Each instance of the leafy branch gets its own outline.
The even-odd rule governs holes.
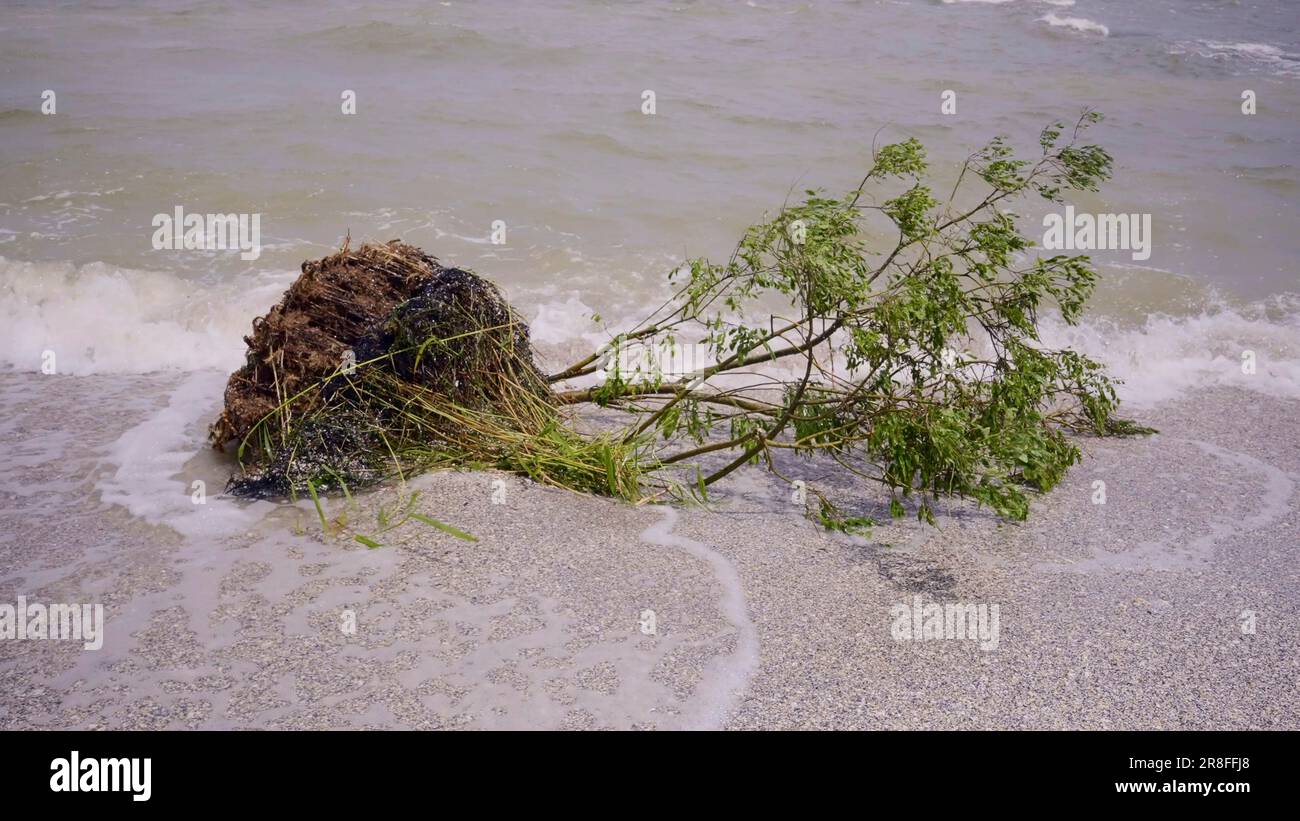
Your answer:
[[[643,469],[652,477],[724,453],[730,458],[693,482],[700,493],[746,463],[761,463],[777,473],[774,452],[826,457],[851,474],[888,487],[893,515],[903,515],[903,497],[918,496],[918,517],[933,522],[933,502],[942,495],[971,498],[1012,520],[1028,516],[1028,490],[1049,491],[1081,455],[1065,433],[1128,434],[1148,431],[1118,417],[1115,384],[1100,365],[1075,351],[1048,349],[1038,335],[1040,311],[1054,307],[1066,323],[1076,324],[1098,278],[1087,256],[1035,257],[1006,205],[1029,195],[1059,203],[1066,191],[1093,191],[1112,174],[1112,157],[1102,148],[1080,140],[1101,115],[1086,110],[1071,129],[1055,122],[1040,133],[1038,157],[1021,158],[999,137],[966,159],[946,200],[940,201],[926,182],[926,151],[915,138],[879,148],[859,187],[838,199],[817,191],[747,230],[725,264],[697,258],[669,276],[674,294],[657,311],[599,351],[548,377],[552,384],[594,374],[606,377],[597,387],[558,391],[557,402],[618,408],[633,415],[620,440],[636,449]],[[703,350],[709,365],[668,378],[651,367],[624,374],[609,353],[630,349],[674,351],[687,344]],[[887,236],[885,253],[872,252],[869,239]],[[833,526],[825,497],[817,516]]]

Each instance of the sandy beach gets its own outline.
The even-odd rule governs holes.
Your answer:
[[[1298,682],[1296,538],[1300,443],[1293,434],[1297,403],[1222,388],[1150,409],[1139,417],[1162,431],[1145,439],[1084,441],[1085,461],[1018,526],[958,504],[943,510],[937,528],[902,519],[876,528],[869,539],[832,535],[782,504],[789,489],[754,471],[729,478],[713,510],[632,505],[571,494],[495,473],[436,472],[410,481],[419,509],[475,535],[473,544],[413,522],[385,535],[383,548],[370,550],[345,537],[325,538],[310,504],[276,510],[248,531],[218,542],[143,523],[90,496],[84,509],[50,517],[6,487],[0,600],[102,601],[107,614],[103,649],[90,653],[67,641],[0,643],[0,726],[7,728],[1144,728],[1287,728],[1300,727],[1300,710],[1290,698]],[[998,605],[999,634],[992,650],[970,639],[896,640],[890,608],[922,602]],[[390,490],[324,503],[361,532],[396,495]],[[28,405],[7,431],[75,424]],[[33,452],[18,471],[31,489],[51,467]],[[1098,479],[1106,483],[1106,504],[1094,504]],[[126,430],[151,412],[116,420]]]
[[[54,4],[12,0],[0,31],[0,729],[1300,729],[1300,163],[1300,19],[1295,1],[1124,0],[758,0],[746,3],[345,0],[300,6],[228,0]],[[714,481],[709,504],[631,502],[671,481]],[[878,481],[939,494],[933,525],[919,521],[914,494],[897,520]],[[873,519],[869,533],[837,532],[814,520],[822,490],[848,520]],[[1059,429],[1132,432],[1144,425],[1156,435],[1078,439],[1080,464]],[[1049,487],[1022,523],[1021,487]],[[247,444],[243,465],[210,442]],[[430,464],[510,469],[424,472]],[[771,457],[788,482],[750,462]],[[615,415],[628,433],[601,439]]]

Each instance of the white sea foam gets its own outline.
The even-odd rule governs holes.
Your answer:
[[[1094,318],[1071,328],[1053,317],[1044,319],[1043,338],[1047,346],[1072,348],[1106,365],[1110,374],[1124,380],[1119,396],[1128,403],[1146,405],[1179,398],[1203,388],[1227,385],[1273,396],[1300,399],[1300,309],[1295,299],[1277,299],[1238,308],[1222,307],[1193,316],[1151,315],[1139,327],[1126,327],[1105,319]],[[1243,356],[1247,351],[1254,354],[1255,373],[1243,372]]]
[[[104,502],[124,506],[132,515],[154,524],[164,524],[187,537],[224,537],[250,528],[275,506],[268,502],[241,503],[219,497],[228,468],[210,465],[201,477],[184,475],[185,467],[198,453],[206,455],[205,421],[216,414],[227,374],[217,371],[199,371],[189,375],[169,396],[167,405],[127,431],[107,449],[104,463],[115,469],[96,485]],[[201,488],[203,502],[194,494]],[[204,483],[196,487],[196,479]]]
[[[1170,48],[1169,53],[1177,55],[1194,54],[1202,58],[1229,63],[1237,63],[1244,67],[1250,67],[1262,69],[1284,76],[1300,76],[1300,56],[1284,52],[1281,48],[1269,44],[1248,42],[1224,42],[1205,40],[1188,42],[1180,42]]]
[[[605,342],[609,337],[592,318],[597,312],[575,296],[570,296],[562,301],[549,301],[540,305],[530,324],[530,337],[534,342],[546,345],[563,345],[574,342],[578,342],[597,347]]]
[[[40,371],[44,351],[53,351],[58,374],[141,373],[163,370],[232,369],[242,361],[244,346],[242,336],[250,331],[250,321],[276,301],[295,275],[289,271],[256,280],[229,280],[213,284],[191,282],[168,273],[124,268],[97,262],[81,266],[60,262],[19,262],[0,257],[0,363],[24,371]]]
[[[735,709],[759,666],[759,645],[756,627],[749,617],[742,580],[736,568],[728,558],[708,545],[676,534],[672,531],[679,519],[678,511],[663,506],[661,520],[641,533],[641,539],[655,546],[682,549],[709,565],[722,591],[720,609],[736,630],[736,649],[732,655],[715,658],[708,667],[706,676],[696,690],[689,705],[677,719],[682,729],[719,729]]]
[[[1256,59],[1269,61],[1283,58],[1283,53],[1279,47],[1266,44],[1254,43],[1223,43],[1211,41],[1202,41],[1203,45],[1216,51],[1235,52]]]
[[[1062,27],[1081,32],[1109,36],[1109,28],[1103,24],[1081,17],[1060,17],[1052,11],[1038,19],[1054,27]]]

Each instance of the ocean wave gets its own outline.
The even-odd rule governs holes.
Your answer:
[[[1043,341],[1050,346],[1072,348],[1104,364],[1110,374],[1125,381],[1118,393],[1129,404],[1149,405],[1182,397],[1194,391],[1215,386],[1230,386],[1273,396],[1300,400],[1300,295],[1283,295],[1242,306],[1219,305],[1192,316],[1153,314],[1135,328],[1104,318],[1092,318],[1072,327],[1050,316],[1043,321]],[[1244,367],[1249,359],[1254,372]]]
[[[1098,34],[1104,37],[1109,36],[1109,28],[1105,25],[1086,18],[1076,17],[1060,17],[1053,12],[1050,12],[1039,19],[1040,22],[1045,22],[1054,27],[1062,27],[1083,33]]]
[[[209,368],[232,370],[242,362],[244,347],[242,336],[250,330],[250,319],[267,311],[297,274],[288,271],[270,275],[253,282],[243,278],[203,284],[162,272],[124,268],[99,262],[78,266],[64,262],[23,262],[0,258],[0,363],[21,371],[40,371],[46,351],[53,352],[57,374],[142,373],[166,370],[188,371]]]
[[[593,318],[597,313],[577,296],[569,296],[566,300],[545,302],[539,305],[530,324],[530,337],[534,342],[546,345],[563,345],[575,342],[590,342],[598,346],[605,341],[606,336],[600,332]]]
[[[275,303],[297,274],[288,270],[252,279],[247,277],[198,283],[163,272],[127,269],[101,263],[84,264],[19,262],[0,257],[0,324],[0,363],[21,371],[40,372],[44,351],[54,351],[58,374],[185,372],[213,369],[227,373],[241,364],[251,320]],[[1193,315],[1152,314],[1139,323],[1094,314],[1072,327],[1049,315],[1043,318],[1043,343],[1055,347],[1068,346],[1099,361],[1124,382],[1120,394],[1126,401],[1147,404],[1173,399],[1203,387],[1225,385],[1300,400],[1300,295],[1283,295],[1240,306],[1217,300]],[[545,357],[565,365],[572,355],[589,353],[631,323],[621,322],[632,308],[596,311],[577,292],[544,299],[524,298],[534,340]],[[1246,355],[1253,355],[1254,373],[1242,368]],[[592,319],[597,312],[606,316],[602,323]]]
[[[1170,55],[1189,55],[1245,69],[1254,69],[1291,77],[1300,76],[1300,55],[1286,53],[1279,47],[1264,43],[1244,42],[1231,43],[1205,40],[1179,42],[1169,48]]]

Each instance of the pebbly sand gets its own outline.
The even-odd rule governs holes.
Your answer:
[[[1038,728],[1300,728],[1300,603],[1297,402],[1223,388],[1134,413],[1162,433],[1139,440],[1084,440],[1086,457],[1059,489],[1037,501],[1030,522],[1014,526],[961,503],[945,506],[936,529],[905,519],[875,528],[869,540],[829,534],[800,515],[785,486],[755,471],[736,473],[713,510],[631,505],[579,496],[493,473],[439,473],[413,479],[420,510],[476,535],[472,544],[413,522],[383,536],[380,550],[324,536],[311,505],[239,511],[213,491],[204,514],[225,509],[222,527],[159,523],[105,500],[103,461],[57,462],[42,448],[92,424],[94,380],[69,380],[44,394],[49,407],[79,408],[53,420],[40,400],[18,403],[6,389],[4,441],[26,443],[0,487],[0,601],[103,602],[107,617],[104,647],[94,652],[67,641],[0,641],[0,728],[745,728]],[[921,602],[998,606],[996,648],[968,639],[895,640],[891,607]],[[325,504],[361,533],[374,531],[379,505],[395,506],[392,489]],[[85,436],[88,451],[103,450],[142,419],[168,410],[142,404]],[[186,494],[194,465],[161,456],[155,467]],[[870,490],[860,512],[875,513],[881,501]],[[82,505],[41,501],[81,493]],[[1095,504],[1097,480],[1105,481],[1106,503]]]

